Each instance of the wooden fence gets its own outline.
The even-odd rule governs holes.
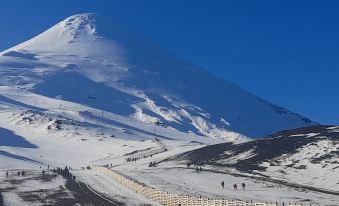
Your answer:
[[[149,199],[162,204],[166,206],[278,206],[278,203],[273,203],[251,202],[234,200],[216,199],[212,199],[201,197],[193,197],[184,195],[180,195],[162,191],[157,189],[146,186],[129,179],[122,175],[110,169],[102,167],[95,167],[93,168],[99,172],[104,173],[111,177],[116,181],[122,185],[132,190],[137,193],[142,195]],[[300,204],[293,204],[289,203],[290,204],[281,204],[279,205],[292,206],[303,206]]]

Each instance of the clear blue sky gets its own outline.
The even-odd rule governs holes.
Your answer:
[[[339,1],[283,0],[279,1],[227,0],[202,1],[196,0],[98,0],[5,0],[0,2],[0,50],[4,50],[36,35],[63,19],[73,14],[87,12],[95,12],[109,16],[124,25],[142,33],[178,55],[196,64],[225,79],[230,80],[260,96],[321,123],[328,124],[339,124]]]

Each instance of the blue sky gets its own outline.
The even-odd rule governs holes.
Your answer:
[[[339,124],[339,1],[290,1],[216,0],[210,1],[188,0],[83,0],[10,0],[0,2],[0,51],[11,47],[40,33],[56,23],[73,14],[87,12],[94,12],[109,16],[116,21],[147,36],[178,55],[225,79],[232,81],[258,95],[293,111],[307,116],[314,120],[324,124]]]

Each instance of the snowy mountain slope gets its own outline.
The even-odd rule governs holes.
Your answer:
[[[337,178],[339,169],[339,126],[314,126],[279,132],[266,138],[239,144],[228,143],[212,145],[183,154],[173,159],[179,161],[201,163],[213,166],[220,169],[232,168],[241,173],[257,174],[261,176],[285,180],[291,183],[298,183],[306,186],[310,186],[336,192],[339,195],[339,182]]]
[[[310,120],[266,101],[231,83],[214,76],[194,65],[177,57],[141,35],[124,28],[118,24],[107,20],[95,14],[79,14],[66,19],[34,38],[0,53],[0,85],[15,88],[19,91],[16,98],[17,104],[28,100],[18,96],[22,93],[27,92],[38,95],[25,107],[41,110],[44,106],[43,99],[49,98],[50,103],[54,100],[60,109],[66,109],[59,100],[86,106],[101,111],[114,114],[120,117],[152,127],[156,125],[181,132],[223,139],[227,141],[242,141],[249,137],[260,137],[280,130],[316,124]],[[13,101],[11,94],[0,94],[3,102]]]

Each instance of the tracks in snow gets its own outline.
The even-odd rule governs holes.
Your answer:
[[[70,190],[74,193],[74,195],[79,202],[80,200],[81,205],[85,204],[85,205],[90,203],[96,206],[124,206],[126,205],[120,202],[111,200],[107,198],[93,190],[90,186],[83,181],[79,179],[76,181],[72,181],[74,180],[67,179],[66,188]]]

